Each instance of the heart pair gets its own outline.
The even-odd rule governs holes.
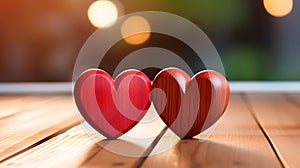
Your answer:
[[[181,138],[191,138],[205,130],[215,123],[223,114],[227,106],[230,94],[227,80],[222,75],[215,71],[209,70],[200,72],[191,79],[185,72],[177,68],[167,68],[157,74],[152,84],[147,76],[139,70],[127,70],[118,75],[115,80],[105,71],[98,69],[91,69],[86,71],[80,75],[75,84],[74,91],[74,96],[77,107],[84,118],[92,127],[102,134],[109,138],[113,139],[117,138],[125,133],[135,126],[143,117],[146,113],[152,101],[157,112],[168,127]]]

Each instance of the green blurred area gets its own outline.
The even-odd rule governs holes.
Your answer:
[[[165,0],[144,1],[139,3],[139,5],[133,5],[136,0],[123,1],[128,13],[146,10],[158,10],[176,14],[186,18],[198,25],[209,37],[216,47],[223,61],[228,80],[300,80],[300,51],[299,47],[292,47],[296,44],[300,45],[300,32],[298,29],[300,26],[300,1],[294,1],[294,7],[292,12],[287,16],[281,18],[277,18],[267,13],[263,5],[262,1],[256,1],[248,0],[244,1],[238,0],[191,0],[187,1],[179,0],[175,1]]]
[[[263,1],[243,0],[149,0],[126,0],[121,2],[124,8],[125,14],[142,11],[161,11],[173,13],[183,17],[194,23],[207,34],[215,46],[223,62],[228,80],[300,80],[300,5],[300,1],[294,1],[293,11],[287,16],[278,18],[268,14],[263,5]],[[89,21],[87,15],[87,9],[94,0],[81,1],[77,0],[46,0],[40,1],[36,0],[20,1],[12,0],[0,2],[0,48],[0,81],[4,82],[35,81],[66,81],[71,79],[74,64],[77,55],[85,41],[96,29]]]
[[[223,54],[223,64],[226,71],[227,78],[231,80],[266,80],[265,77],[268,73],[266,71],[265,66],[267,62],[265,55],[262,51],[254,47],[239,46],[228,50],[227,52]]]

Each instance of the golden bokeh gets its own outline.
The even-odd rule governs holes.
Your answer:
[[[264,6],[268,13],[272,15],[273,16],[277,17],[281,17],[285,16],[291,12],[293,7],[293,0],[264,0],[263,2]]]
[[[138,45],[143,43],[149,39],[151,34],[151,28],[149,22],[144,17],[138,16],[131,16],[124,21],[121,27],[121,33],[124,40],[128,43],[132,45]]]
[[[98,28],[107,27],[113,24],[116,20],[118,17],[118,11],[116,6],[113,2],[105,0],[98,0],[100,1],[96,1],[91,4],[88,10],[88,17],[90,21],[92,24],[93,25]]]

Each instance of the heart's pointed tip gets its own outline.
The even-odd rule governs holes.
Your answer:
[[[180,139],[184,140],[195,139],[193,137],[195,136],[182,136],[184,137],[180,137]]]
[[[106,136],[106,140],[116,140],[121,136]]]
[[[194,139],[194,136],[198,135],[196,134],[192,134],[187,132],[183,133],[184,132],[177,134],[179,133],[174,132],[179,138],[183,140],[186,139]]]
[[[99,133],[103,135],[106,139],[107,140],[116,140],[123,135],[124,135],[124,133],[120,131],[116,132],[109,132],[101,130],[98,130]]]

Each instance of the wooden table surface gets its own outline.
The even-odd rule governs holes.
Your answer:
[[[115,154],[98,145],[87,136],[83,130],[76,114],[72,96],[67,94],[57,95],[0,95],[0,167],[124,167],[198,167],[267,167],[300,167],[300,94],[232,94],[227,111],[210,137],[205,142],[200,142],[196,139],[182,140],[170,149],[159,154],[143,157],[131,157]],[[175,140],[167,137],[171,130],[162,129],[157,132],[158,136],[150,142],[139,144],[141,155],[150,154],[166,143]],[[116,144],[127,145],[126,141],[116,141],[103,140],[103,147]]]

